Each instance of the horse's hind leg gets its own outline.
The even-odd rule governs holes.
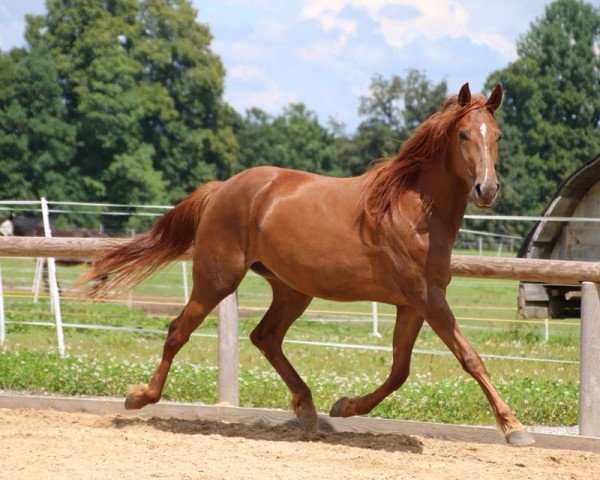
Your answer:
[[[164,385],[174,357],[189,339],[192,333],[221,300],[234,291],[246,272],[243,262],[230,258],[230,262],[224,261],[215,268],[205,265],[200,266],[198,262],[194,262],[193,287],[190,299],[181,314],[171,322],[163,349],[162,358],[149,383],[129,386],[125,402],[125,409],[139,409],[150,403],[155,403],[160,399]]]
[[[424,321],[423,316],[411,309],[398,307],[393,337],[393,360],[390,374],[383,384],[374,391],[366,395],[351,398],[345,397],[338,399],[330,410],[330,416],[337,417],[345,417],[364,414],[369,412],[391,393],[399,388],[409,376],[411,355],[414,343]]]
[[[268,310],[250,336],[252,342],[263,354],[279,374],[290,390],[292,394],[291,406],[302,427],[311,430],[315,430],[317,426],[317,415],[310,390],[285,356],[282,350],[283,339],[291,324],[303,313],[313,298],[295,290],[272,276],[264,275],[271,285],[273,292],[273,300]]]

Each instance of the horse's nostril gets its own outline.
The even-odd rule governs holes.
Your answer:
[[[481,184],[476,184],[475,186],[475,190],[477,194],[478,197],[480,197],[482,193],[481,188]]]
[[[498,183],[496,183],[496,192],[498,192],[500,188],[500,184]]]

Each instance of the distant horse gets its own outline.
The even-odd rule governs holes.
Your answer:
[[[30,216],[11,213],[7,218],[0,222],[0,235],[5,236],[24,236],[26,237],[45,236],[45,230],[42,222],[35,218]],[[86,228],[82,228],[71,230],[64,230],[52,228],[51,230],[54,237],[82,237],[86,238],[95,237],[107,237],[103,233]],[[82,259],[64,259],[56,258],[56,264],[63,266],[74,266],[90,262]],[[48,288],[47,266],[44,258],[43,273],[43,281]]]
[[[106,297],[114,287],[129,288],[166,263],[178,259],[193,245],[193,292],[182,313],[170,323],[161,361],[148,384],[130,386],[124,406],[132,410],[159,401],[173,358],[208,314],[223,298],[234,292],[249,269],[268,280],[274,293],[271,306],[249,337],[277,371],[292,393],[291,405],[302,426],[316,429],[317,415],[310,390],[282,352],[282,341],[289,327],[305,310],[314,297],[340,301],[366,300],[393,304],[398,308],[393,338],[393,360],[389,377],[374,392],[352,398],[342,397],[334,403],[329,415],[346,417],[369,412],[408,378],[411,353],[424,319],[455,355],[464,369],[478,382],[490,404],[499,429],[510,444],[527,445],[534,441],[493,387],[481,359],[461,331],[444,297],[451,278],[450,263],[453,244],[470,196],[478,207],[488,208],[494,204],[499,188],[495,167],[500,130],[492,115],[502,101],[502,86],[496,85],[489,98],[472,94],[466,83],[457,95],[448,99],[439,111],[426,120],[403,145],[394,157],[384,160],[359,177],[335,178],[273,167],[259,167],[246,170],[223,182],[215,181],[203,185],[158,220],[150,230],[119,246],[108,248],[96,258],[83,282],[113,274],[108,281],[89,290],[92,298]]]

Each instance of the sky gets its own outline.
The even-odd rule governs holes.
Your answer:
[[[392,75],[405,75],[408,69],[421,69],[432,82],[448,81],[449,93],[456,93],[463,83],[469,81],[472,91],[481,91],[488,75],[516,59],[516,41],[544,11],[546,0],[248,0],[191,0],[198,13],[197,21],[209,24],[213,39],[212,48],[221,58],[226,70],[224,98],[240,113],[255,105],[273,115],[278,115],[287,104],[301,102],[317,114],[321,123],[326,124],[330,117],[345,124],[350,132],[362,121],[358,114],[359,97],[367,94],[371,78],[378,73],[389,79]],[[44,14],[44,0],[0,0],[0,49],[4,50],[23,45],[24,14]]]

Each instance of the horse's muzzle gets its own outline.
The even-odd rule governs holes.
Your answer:
[[[473,188],[471,195],[476,206],[480,208],[491,208],[494,204],[496,200],[500,188],[500,184],[496,182],[492,183],[488,183],[484,184],[477,183]]]

